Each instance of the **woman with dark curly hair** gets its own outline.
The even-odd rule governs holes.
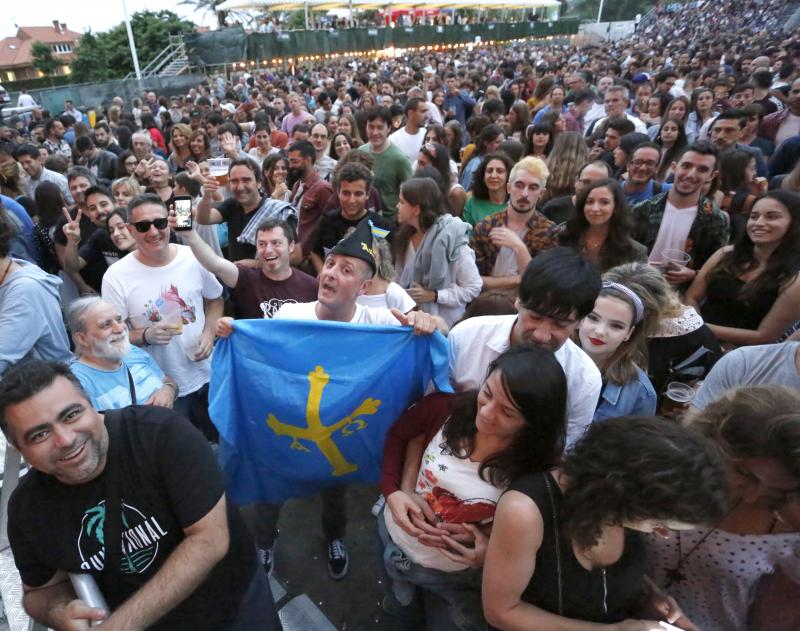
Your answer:
[[[387,508],[378,520],[379,533],[386,548],[383,565],[390,578],[386,604],[408,623],[427,620],[427,628],[443,630],[484,628],[479,596],[481,564],[496,502],[503,490],[518,476],[552,466],[560,456],[566,435],[566,379],[562,368],[551,353],[529,343],[511,347],[492,363],[480,391],[457,395],[437,393],[424,398],[396,421],[388,433],[384,449],[382,483]],[[473,544],[468,548],[460,543],[466,537]]]
[[[591,425],[556,470],[527,474],[512,483],[497,505],[483,573],[483,606],[488,623],[498,629],[652,631],[664,628],[656,620],[664,620],[683,628],[692,628],[675,601],[646,579],[641,534],[653,532],[666,537],[670,531],[691,529],[698,524],[714,524],[729,510],[725,463],[715,445],[699,433],[661,418],[622,417]]]
[[[603,179],[592,183],[576,197],[575,213],[566,223],[563,231],[559,236],[559,244],[576,249],[588,259],[597,264],[601,271],[605,271],[615,266],[634,261],[647,261],[647,252],[645,247],[630,237],[632,228],[628,205],[617,182],[611,179]]]
[[[744,233],[733,245],[721,248],[711,256],[698,273],[686,294],[687,302],[699,310],[706,322],[720,341],[735,345],[754,345],[774,342],[795,322],[800,311],[800,212],[800,195],[776,189],[761,196],[753,204]]]
[[[796,631],[800,626],[800,566],[797,561],[800,550],[800,394],[796,389],[775,385],[757,385],[730,390],[693,417],[692,425],[720,446],[725,456],[730,473],[730,511],[711,526],[680,533],[670,541],[648,536],[647,554],[648,568],[656,584],[666,587],[678,598],[687,615],[704,631]]]
[[[491,214],[501,211],[506,207],[508,195],[507,186],[509,175],[514,165],[513,161],[503,152],[496,152],[485,155],[475,173],[471,190],[472,196],[467,200],[462,218],[474,227],[478,223]]]

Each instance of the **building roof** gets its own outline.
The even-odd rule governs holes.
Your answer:
[[[83,34],[67,29],[65,24],[54,21],[53,25],[47,26],[19,27],[16,36],[0,39],[0,68],[7,68],[32,65],[31,45],[36,41],[40,41],[46,44],[71,44],[75,47]],[[55,58],[66,62],[73,59],[72,53],[58,53]]]

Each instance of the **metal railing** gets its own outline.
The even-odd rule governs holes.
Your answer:
[[[141,70],[141,78],[147,78],[156,75],[160,75],[163,70],[172,65],[181,65],[181,69],[173,74],[180,74],[184,69],[189,67],[189,62],[186,54],[186,50],[183,39],[181,35],[169,35],[169,45],[163,50]],[[132,72],[125,76],[125,80],[136,79],[136,74]],[[179,64],[179,62],[184,62],[183,64]]]

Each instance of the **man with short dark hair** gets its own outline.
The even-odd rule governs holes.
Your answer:
[[[576,93],[566,112],[562,113],[565,123],[565,130],[578,132],[584,134],[584,120],[586,115],[595,103],[595,95],[589,90],[584,90]]]
[[[189,247],[170,243],[167,208],[157,195],[145,194],[133,199],[129,206],[129,230],[137,245],[136,250],[108,269],[102,280],[102,296],[116,307],[129,326],[131,341],[151,354],[165,372],[174,378],[180,390],[175,409],[186,416],[210,439],[216,439],[216,432],[208,418],[207,395],[216,320],[223,314],[222,288],[218,281],[197,262]]]
[[[594,265],[569,248],[559,247],[545,251],[532,259],[522,274],[516,306],[518,313],[514,315],[484,316],[466,319],[453,327],[448,337],[450,359],[451,381],[457,391],[477,390],[485,378],[489,364],[512,345],[529,342],[553,352],[564,370],[567,381],[567,445],[574,443],[592,421],[602,386],[600,373],[595,364],[570,338],[581,322],[592,310],[601,287],[600,275]]]
[[[215,207],[211,205],[215,193],[221,189],[215,178],[205,178],[203,182],[203,195],[197,207],[197,222],[203,225],[227,223],[229,236],[228,257],[231,261],[236,261],[255,258],[256,247],[248,242],[241,243],[238,238],[254,218],[257,211],[268,198],[260,189],[261,170],[252,158],[238,158],[231,161],[229,168],[228,183],[232,196]]]
[[[629,205],[638,203],[671,188],[672,184],[658,182],[655,178],[660,162],[661,150],[658,144],[646,142],[636,146],[627,165],[628,178],[621,182],[621,188]]]
[[[104,121],[98,121],[95,126],[92,133],[92,137],[95,144],[99,149],[108,151],[112,153],[116,156],[119,156],[123,151],[122,147],[116,142],[111,132],[109,125]]]
[[[33,145],[28,144],[15,148],[13,155],[14,159],[18,162],[28,176],[28,180],[25,184],[25,193],[28,198],[35,199],[35,191],[39,184],[44,181],[54,182],[59,188],[66,202],[71,205],[74,201],[70,192],[66,178],[59,173],[44,168],[40,160],[39,149]]]
[[[739,141],[747,124],[747,115],[740,110],[730,109],[721,113],[713,120],[710,130],[710,142],[721,152],[735,149],[750,154],[756,161],[756,172],[759,177],[767,177],[767,167],[762,153],[758,148],[743,144]]]
[[[321,217],[325,206],[333,194],[333,189],[330,184],[321,178],[314,169],[314,164],[316,153],[314,146],[308,141],[299,141],[290,145],[287,152],[288,166],[287,185],[291,187],[290,202],[299,211],[298,232],[298,242],[302,261],[310,257]]]
[[[392,119],[388,108],[376,107],[366,111],[368,143],[361,146],[359,150],[373,155],[375,160],[373,168],[374,180],[374,186],[380,191],[384,204],[383,215],[394,222],[397,211],[397,202],[399,198],[400,185],[413,176],[411,163],[403,152],[389,141],[389,133],[392,127]]]
[[[116,156],[109,151],[98,149],[88,136],[82,136],[76,139],[75,146],[76,152],[79,156],[76,161],[77,164],[87,167],[103,185],[109,186],[115,177],[116,171]]]
[[[768,114],[761,123],[759,135],[773,142],[777,147],[786,140],[800,134],[800,77],[791,83],[788,99],[788,106],[780,111]],[[763,104],[763,101],[755,101]]]
[[[45,140],[43,144],[48,150],[52,154],[60,155],[70,164],[72,160],[72,150],[70,146],[64,139],[64,135],[66,130],[63,124],[59,119],[55,118],[46,121],[44,127]]]
[[[390,135],[389,139],[392,144],[399,148],[412,164],[416,161],[426,133],[425,126],[428,115],[428,104],[426,100],[415,97],[407,100],[404,109],[406,120],[405,126]]]
[[[444,111],[447,112],[464,127],[468,116],[476,104],[476,100],[472,97],[466,89],[460,88],[459,84],[459,80],[454,73],[450,72],[445,76],[446,94],[443,106]]]
[[[670,249],[687,252],[692,258],[688,265],[668,268],[665,274],[670,283],[680,285],[691,281],[709,257],[728,242],[729,222],[726,214],[719,209],[713,200],[706,198],[703,191],[717,175],[718,153],[714,146],[704,141],[691,144],[673,164],[674,180],[672,188],[633,207],[631,212],[634,223],[633,238],[648,248],[650,264],[664,268],[666,262],[663,257],[664,250]]]
[[[236,509],[226,501],[223,476],[208,443],[179,414],[161,407],[129,407],[98,414],[77,379],[64,364],[33,360],[19,364],[6,373],[0,385],[0,424],[9,442],[17,448],[32,468],[14,491],[9,504],[8,536],[23,585],[25,610],[35,621],[57,629],[87,628],[97,620],[109,629],[149,629],[156,631],[183,629],[280,629],[270,589],[256,563],[253,544]],[[77,597],[66,574],[91,574],[112,611],[90,607]]]
[[[390,230],[393,226],[386,218],[368,209],[367,204],[372,175],[367,167],[358,163],[348,163],[343,166],[336,177],[335,188],[339,203],[339,207],[326,212],[321,217],[317,236],[311,256],[311,260],[317,273],[321,271],[327,250],[331,249],[366,217],[378,228]]]
[[[231,297],[238,318],[270,318],[286,303],[313,301],[317,294],[317,280],[290,265],[290,259],[296,246],[293,229],[285,222],[278,219],[270,219],[260,224],[256,231],[256,253],[257,267],[233,263],[215,254],[194,229],[180,232],[184,243],[189,246],[200,264],[231,289]]]

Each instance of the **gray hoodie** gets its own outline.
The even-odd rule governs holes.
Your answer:
[[[59,302],[59,288],[62,282],[57,276],[48,274],[35,265],[19,259],[13,259],[21,268],[11,273],[0,286],[0,376],[11,366],[22,359],[31,358],[69,362],[72,356]]]

